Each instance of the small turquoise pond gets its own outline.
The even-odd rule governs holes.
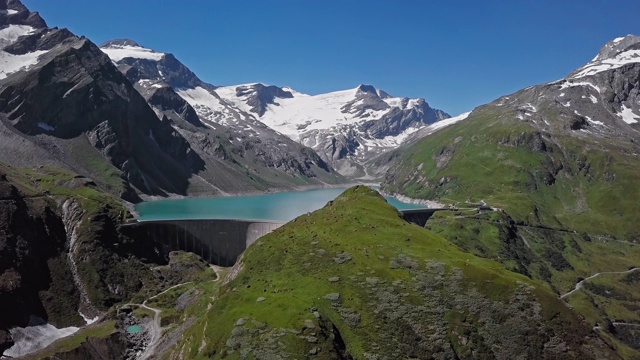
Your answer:
[[[138,325],[132,325],[127,328],[127,332],[130,333],[138,333],[143,331],[143,330],[142,326]]]

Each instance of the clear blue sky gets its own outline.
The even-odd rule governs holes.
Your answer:
[[[423,97],[433,106],[455,115],[527,86],[559,79],[590,60],[607,41],[628,34],[640,34],[640,0],[470,0],[462,1],[426,0],[388,1],[366,0],[183,0],[177,1],[155,0],[22,0],[33,11],[39,11],[50,26],[66,27],[78,35],[85,35],[98,44],[114,38],[132,38],[145,47],[172,53],[205,81],[218,85],[258,82],[291,87],[299,91],[312,94],[351,88],[361,83],[371,84],[396,96]]]

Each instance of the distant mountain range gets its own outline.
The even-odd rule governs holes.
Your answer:
[[[346,176],[361,177],[367,175],[363,163],[382,152],[396,147],[410,134],[450,115],[432,108],[422,99],[395,98],[369,85],[361,85],[354,89],[317,95],[306,95],[287,87],[283,88],[259,83],[219,87],[203,82],[171,54],[166,54],[142,47],[132,40],[124,39],[109,41],[100,47],[111,58],[144,95],[162,87],[170,87],[194,108],[201,121],[211,127],[224,126],[247,137],[261,137],[278,138],[274,131],[316,151],[322,159]],[[231,138],[240,145],[242,138]],[[277,146],[268,151],[275,153]]]
[[[122,74],[101,50],[87,39],[77,37],[65,29],[49,28],[37,13],[30,13],[20,2],[11,1],[0,19],[0,62],[4,63],[0,77],[0,147],[4,163],[25,166],[49,165],[65,168],[95,180],[100,188],[132,201],[138,201],[140,195],[210,195],[292,188],[302,185],[319,185],[340,183],[345,180],[312,150],[286,138],[258,122],[253,122],[256,133],[245,131],[240,136],[235,129],[201,122],[195,110],[170,88],[146,87],[143,79],[149,80],[149,64],[138,62],[140,67],[121,65]],[[174,86],[184,88],[190,84],[206,86],[171,56],[156,55],[158,71],[167,73],[167,81]]]

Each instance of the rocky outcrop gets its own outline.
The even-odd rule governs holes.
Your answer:
[[[66,254],[68,247],[64,225],[57,213],[56,203],[41,197],[28,198],[21,194],[2,173],[0,183],[0,307],[7,310],[0,319],[0,329],[7,329],[11,326],[27,326],[30,315],[35,315],[58,327],[63,327],[80,324],[83,320],[78,314],[79,295],[70,271]]]
[[[261,116],[265,113],[269,104],[274,104],[277,98],[285,99],[288,98],[293,98],[292,93],[272,85],[266,86],[262,84],[256,84],[250,88],[242,87],[236,88],[236,96],[241,97],[246,97],[246,102],[250,107],[250,111]]]

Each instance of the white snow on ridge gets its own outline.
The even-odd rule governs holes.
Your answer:
[[[381,139],[362,139],[364,146],[369,147],[380,147],[384,148],[397,147],[410,135],[418,130],[418,128],[407,128],[406,130],[399,134],[395,136],[387,136]]]
[[[0,50],[0,79],[4,79],[10,74],[16,72],[20,70],[25,70],[29,68],[33,65],[37,64],[39,56],[47,52],[42,50],[20,55],[14,55]]]
[[[466,119],[469,115],[472,112],[470,111],[461,114],[457,116],[446,119],[441,120],[434,123],[428,126],[428,129],[432,129],[435,130],[443,128],[449,126]]]
[[[18,11],[16,10],[10,9],[6,9],[8,10],[0,10],[0,14],[8,15],[12,15],[18,13]]]
[[[590,117],[589,116],[585,116],[585,119],[590,123],[597,125],[604,126],[604,123],[600,121],[594,120]]]
[[[264,115],[260,117],[254,115],[258,120],[273,129],[295,140],[300,139],[302,134],[314,130],[325,130],[349,124],[353,124],[369,120],[377,120],[392,109],[379,110],[367,109],[361,115],[356,108],[360,102],[353,103],[348,111],[343,112],[343,107],[357,98],[358,88],[351,89],[316,95],[310,95],[298,92],[286,86],[283,90],[291,92],[294,98],[275,98],[275,104],[268,104]],[[251,107],[245,103],[252,90],[249,90],[246,96],[237,96],[237,88],[244,87],[248,88],[255,84],[238,85],[216,88],[215,92],[224,100],[245,112],[251,113]],[[411,109],[419,105],[420,99],[390,98],[381,99],[391,107],[397,107],[401,109]],[[396,142],[396,140],[389,140],[389,142]]]
[[[243,84],[231,86],[218,87],[214,90],[218,95],[226,101],[232,104],[237,108],[245,112],[250,113],[250,108],[245,102],[246,96],[238,97],[236,94],[236,89],[240,87],[244,88],[248,88],[259,83],[250,83],[248,84]],[[297,96],[296,93],[292,95]]]
[[[145,48],[136,46],[124,45],[115,45],[105,48],[100,49],[109,56],[111,60],[116,62],[120,61],[125,58],[132,58],[153,60],[158,61],[162,59],[165,55],[164,53],[156,52],[150,49]]]
[[[201,87],[197,87],[192,89],[177,89],[176,93],[191,105],[197,112],[199,116],[211,122],[219,123],[226,125],[227,123],[223,117],[217,115],[223,112],[223,107],[219,99],[213,95],[207,90]]]
[[[292,138],[297,138],[300,133],[312,130],[328,129],[343,124],[351,123],[353,118],[350,114],[341,113],[341,108],[346,103],[353,100],[356,95],[356,89],[346,90],[312,96],[295,97],[288,99],[276,99],[279,105],[269,104],[265,113],[260,119],[266,125]]]
[[[631,108],[627,108],[623,103],[620,113],[617,114],[622,120],[628,124],[632,124],[637,123],[640,119],[640,115],[636,115]]]
[[[618,54],[613,58],[599,60],[597,57],[589,63],[581,68],[580,68],[578,73],[572,76],[572,78],[579,78],[596,74],[605,71],[621,67],[627,64],[634,63],[640,63],[640,50],[628,50]]]
[[[588,82],[583,81],[579,82],[573,82],[570,80],[566,80],[560,87],[561,90],[564,89],[571,87],[580,86],[587,86],[591,87],[597,91],[599,93],[601,92],[600,88],[595,85]]]
[[[33,33],[36,30],[32,27],[27,25],[10,25],[6,27],[1,29],[0,30],[0,48],[3,48],[15,42],[19,37]]]

